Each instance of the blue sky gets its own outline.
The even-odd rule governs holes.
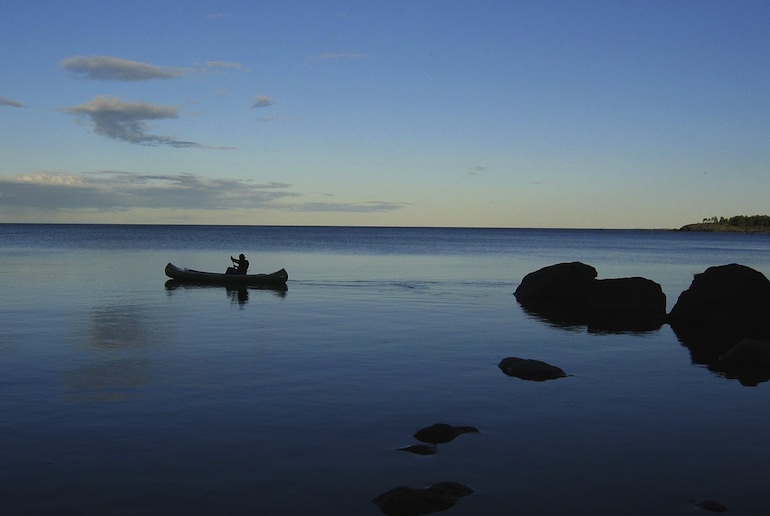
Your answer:
[[[0,89],[0,222],[63,222],[430,226],[672,228],[709,217],[767,213],[770,181],[770,3],[763,1],[670,0],[662,1],[455,1],[451,0],[283,2],[227,1],[25,1],[3,2]]]

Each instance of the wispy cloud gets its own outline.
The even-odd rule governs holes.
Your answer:
[[[326,53],[316,56],[309,58],[308,61],[311,62],[329,61],[338,60],[353,60],[370,59],[373,57],[365,54],[353,53],[341,52],[339,53]]]
[[[270,97],[265,95],[259,95],[254,98],[251,108],[259,108],[268,107],[274,104],[274,100]]]
[[[288,190],[291,185],[276,182],[260,183],[237,179],[206,178],[192,174],[158,175],[146,175],[117,171],[102,171],[80,175],[72,175],[41,172],[0,179],[0,207],[25,208],[36,208],[48,210],[78,210],[117,211],[135,208],[160,208],[204,210],[248,209],[270,207],[276,200],[299,195]]]
[[[209,61],[197,64],[192,68],[160,66],[147,63],[108,56],[73,56],[60,61],[59,66],[79,78],[95,80],[134,82],[161,79],[172,79],[198,73],[208,73],[232,70],[249,70],[242,63],[223,61]]]
[[[385,212],[401,209],[409,205],[409,203],[402,203],[378,201],[373,201],[369,202],[347,203],[319,202],[310,202],[287,205],[283,208],[290,211],[313,212],[345,212],[349,213],[354,212],[362,213]]]
[[[185,76],[188,72],[182,69],[174,67],[163,67],[141,62],[106,56],[75,56],[61,60],[59,66],[82,78],[98,80],[129,81],[141,81],[157,79],[170,79]]]
[[[115,170],[87,173],[78,175],[52,172],[38,172],[10,177],[0,177],[0,209],[40,210],[46,212],[122,212],[134,209],[210,210],[214,211],[256,209],[301,212],[325,212],[370,213],[395,211],[407,207],[407,203],[379,201],[357,202],[301,202],[302,195],[293,190],[292,185],[280,182],[257,182],[249,180],[226,178],[208,178],[193,174],[140,174]]]
[[[233,70],[247,70],[248,72],[249,68],[240,63],[224,61],[208,61],[198,65],[196,71],[204,73],[220,71]]]
[[[1,96],[0,97],[0,106],[21,107],[25,107],[24,104],[18,101]]]
[[[136,144],[153,146],[160,145],[168,145],[174,147],[182,147],[211,148],[195,142],[179,140],[172,137],[149,134],[146,121],[150,120],[173,119],[178,118],[179,106],[169,106],[139,102],[127,102],[113,96],[97,96],[91,100],[63,110],[67,113],[88,119],[92,124],[94,132],[103,136]]]

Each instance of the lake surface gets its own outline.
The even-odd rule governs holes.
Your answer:
[[[381,514],[371,499],[398,486],[424,487],[442,481],[456,481],[476,490],[445,514],[683,514],[693,512],[692,500],[715,498],[735,514],[767,514],[767,482],[770,477],[770,383],[750,387],[695,362],[669,326],[645,333],[591,333],[584,327],[559,327],[525,313],[512,295],[524,275],[545,266],[571,260],[594,265],[601,278],[644,276],[663,286],[669,310],[695,274],[715,265],[739,262],[770,276],[770,236],[662,231],[275,227],[27,225],[0,224],[0,514],[127,514]],[[241,251],[251,260],[251,272],[289,271],[288,290],[229,291],[223,287],[166,287],[165,264],[222,272]],[[414,431],[437,422],[476,426],[481,432],[461,436],[428,457],[395,450],[415,442]],[[563,368],[572,376],[548,382],[531,382],[505,376],[496,365],[508,355],[543,360]]]

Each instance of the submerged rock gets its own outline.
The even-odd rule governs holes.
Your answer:
[[[542,381],[560,378],[568,376],[562,369],[542,361],[531,359],[526,359],[515,357],[506,357],[497,365],[506,375],[515,377],[526,380],[537,381]]]
[[[770,368],[770,340],[763,340],[747,338],[740,341],[737,345],[721,356],[719,357],[721,361],[730,364],[758,367],[765,367]]]
[[[711,512],[722,513],[727,512],[727,507],[713,500],[702,500],[693,502],[695,506],[701,509],[706,510]]]
[[[421,489],[404,486],[400,486],[375,497],[372,502],[385,514],[391,516],[417,516],[446,510],[456,505],[459,498],[467,496],[473,493],[473,489],[456,482],[441,482]]]
[[[447,443],[453,440],[458,436],[465,433],[480,433],[477,428],[470,426],[455,426],[444,423],[437,423],[421,429],[413,434],[416,439],[422,442],[436,444],[443,443]]]

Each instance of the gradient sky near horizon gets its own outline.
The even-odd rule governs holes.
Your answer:
[[[767,214],[770,185],[770,3],[763,0],[569,1],[565,0],[481,1],[427,0],[258,2],[241,0],[145,1],[26,0],[2,3],[0,107],[0,222],[61,222],[617,228],[673,228],[708,217]]]

